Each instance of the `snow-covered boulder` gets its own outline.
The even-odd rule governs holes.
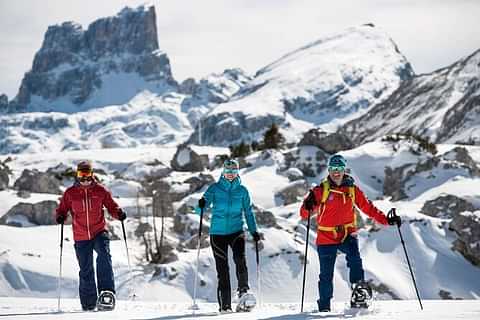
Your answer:
[[[197,154],[194,150],[187,145],[183,144],[178,146],[177,150],[171,162],[171,166],[173,170],[180,171],[188,171],[192,172],[197,171],[204,171],[204,160],[202,160],[201,156]]]
[[[5,215],[0,218],[0,224],[10,225],[19,227],[35,225],[51,225],[56,224],[55,217],[55,210],[59,204],[56,201],[48,200],[33,204],[31,203],[19,203],[10,209]],[[71,223],[69,218],[66,224]]]
[[[459,214],[453,218],[449,226],[449,228],[457,234],[458,238],[453,244],[453,249],[459,252],[468,260],[473,264],[480,267],[480,211],[466,211]]]
[[[302,171],[297,168],[289,168],[284,174],[286,175],[290,182],[291,181],[295,181],[304,179],[304,175]]]
[[[276,197],[283,206],[287,205],[301,201],[307,192],[308,192],[309,188],[308,184],[306,180],[299,180],[292,182],[285,187],[275,192],[275,199]]]
[[[178,211],[174,218],[174,224],[173,229],[177,234],[181,241],[181,245],[189,249],[195,249],[198,244],[198,239],[199,217],[193,213],[184,214]],[[209,233],[209,225],[203,222],[202,227],[202,236],[201,247],[204,248],[209,246],[206,235],[210,234]]]
[[[35,169],[33,170],[25,169],[22,173],[20,177],[15,181],[14,185],[14,189],[19,190],[23,190],[35,193],[61,194],[61,181],[56,178],[54,174],[39,171]]]
[[[391,196],[393,201],[397,201],[418,195],[423,192],[436,185],[440,185],[448,180],[457,176],[470,177],[478,177],[479,172],[475,162],[466,157],[466,151],[462,148],[456,148],[442,155],[435,155],[420,149],[412,151],[413,159],[417,162],[408,162],[392,169],[389,165],[385,167],[385,172],[383,192],[385,196]]]
[[[475,208],[473,204],[465,200],[454,195],[446,194],[448,195],[443,195],[433,200],[427,201],[425,203],[420,211],[425,214],[429,216],[436,217],[444,219],[450,219],[455,217],[462,212],[469,211],[471,212],[475,210]]]
[[[471,157],[467,149],[463,147],[456,147],[443,155],[443,159],[444,158],[448,160],[454,161],[462,165],[469,171],[471,176],[480,177],[480,169],[477,164],[475,160]]]
[[[141,181],[145,181],[149,182],[167,177],[171,173],[172,169],[160,161],[156,159],[150,162],[138,161],[134,162],[130,164],[125,168],[116,172],[116,176],[120,178],[131,180]]]
[[[190,185],[190,191],[191,193],[199,191],[202,188],[206,185],[209,185],[215,182],[215,180],[213,176],[209,174],[205,174],[201,173],[196,176],[191,177],[184,181],[184,183],[186,183]]]
[[[253,209],[256,219],[257,224],[261,227],[263,228],[278,227],[278,225],[274,214],[271,212],[262,208],[262,207],[255,205],[253,205]]]
[[[352,141],[349,137],[344,134],[340,133],[328,133],[324,131],[317,129],[311,129],[303,135],[303,137],[298,144],[300,146],[306,145],[319,147],[328,153],[333,154],[343,150],[353,149],[354,145]]]

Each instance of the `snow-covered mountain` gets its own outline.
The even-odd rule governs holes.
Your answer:
[[[297,140],[300,134],[315,126],[320,126],[331,131],[339,125],[368,111],[371,107],[387,98],[402,82],[411,78],[414,74],[410,65],[392,40],[383,32],[371,24],[352,28],[314,42],[284,56],[275,62],[258,71],[254,78],[227,103],[221,104],[202,119],[201,126],[204,144],[227,145],[244,140],[248,141],[257,140],[273,122],[279,125],[289,140]],[[198,141],[198,128],[189,140]]]
[[[136,9],[125,8],[117,16],[100,19],[90,24],[86,30],[74,22],[65,22],[60,25],[50,26],[46,32],[42,46],[35,56],[31,70],[24,75],[17,97],[11,102],[11,108],[15,111],[50,111],[71,112],[82,111],[89,108],[110,105],[124,104],[141,91],[146,90],[156,93],[162,93],[176,88],[177,84],[172,76],[168,56],[159,49],[156,21],[155,8],[142,6]]]
[[[100,19],[94,22],[85,30],[73,22],[68,22],[48,28],[41,48],[35,56],[32,68],[24,77],[17,97],[9,102],[5,95],[0,95],[0,154],[28,152],[43,152],[67,150],[175,144],[186,141],[199,118],[219,103],[227,101],[252,78],[240,69],[228,69],[221,73],[213,73],[198,81],[190,78],[179,84],[172,77],[168,56],[159,50],[154,7],[141,7],[135,9],[125,8],[117,16]]]
[[[480,144],[480,49],[469,56],[460,60],[452,65],[429,74],[417,76],[409,81],[404,82],[399,89],[383,102],[377,105],[366,114],[346,124],[340,131],[346,133],[360,143],[374,140],[387,134],[398,133],[409,133],[427,138],[435,142]]]

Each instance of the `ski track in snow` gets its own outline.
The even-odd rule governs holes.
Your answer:
[[[0,319],[80,319],[84,320],[91,319],[136,319],[140,320],[201,319],[256,319],[260,320],[313,319],[372,319],[407,320],[430,319],[440,320],[461,319],[480,319],[480,304],[474,300],[453,300],[449,301],[431,300],[423,300],[424,310],[420,310],[418,302],[414,300],[398,301],[376,301],[369,310],[347,309],[345,303],[339,302],[334,304],[332,312],[328,313],[316,313],[314,304],[304,304],[304,313],[300,313],[300,305],[292,303],[276,304],[265,304],[248,313],[217,314],[217,303],[199,303],[200,310],[193,312],[189,303],[169,303],[129,301],[121,300],[117,301],[117,307],[114,311],[106,312],[83,312],[79,309],[78,300],[74,299],[64,299],[61,303],[61,312],[57,312],[57,299],[13,298],[0,298]]]

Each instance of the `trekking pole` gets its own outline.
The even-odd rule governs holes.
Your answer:
[[[200,217],[200,223],[198,235],[197,255],[196,268],[196,272],[195,274],[193,298],[192,310],[198,310],[199,308],[197,304],[196,303],[197,287],[197,283],[199,271],[199,258],[200,256],[201,238],[203,219],[204,208],[203,207],[199,209],[201,210]]]
[[[61,223],[60,234],[60,258],[59,271],[59,275],[57,287],[58,297],[58,303],[57,308],[58,306],[58,312],[60,312],[60,306],[61,292],[62,272],[62,262],[63,242],[63,236],[64,226],[64,222]]]
[[[304,296],[305,289],[306,275],[306,271],[307,257],[308,251],[309,239],[310,223],[311,211],[308,211],[308,215],[306,235],[305,252],[304,262],[303,279],[302,291],[301,304],[301,311],[303,314]]]
[[[256,258],[256,267],[257,285],[257,292],[259,304],[260,307],[261,305],[261,286],[260,269],[259,250],[258,245],[258,241],[255,242]]]
[[[409,258],[407,252],[406,246],[402,235],[400,227],[400,223],[397,222],[397,227],[399,234],[406,258],[409,269],[412,279],[416,293],[420,306],[421,310],[423,310],[423,306],[421,300],[416,283],[414,275]],[[387,216],[391,219],[392,218],[397,217],[396,210],[395,208],[392,208],[389,212]]]
[[[128,247],[127,242],[126,232],[125,230],[124,221],[122,220],[121,222],[123,234],[125,244],[127,259],[129,271],[130,281],[132,281],[133,280],[132,271],[130,260]],[[137,296],[133,292],[131,297],[134,299]],[[132,283],[130,286],[130,291],[134,291],[132,289]]]

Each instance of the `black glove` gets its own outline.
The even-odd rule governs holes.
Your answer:
[[[253,240],[256,242],[259,242],[261,240],[261,236],[258,232],[254,231],[256,232],[252,233]]]
[[[316,205],[317,204],[316,201],[315,196],[313,190],[311,190],[309,194],[305,200],[304,201],[304,208],[309,211],[312,211]]]
[[[198,206],[200,209],[204,209],[206,205],[206,201],[205,198],[201,197],[203,198],[200,198],[198,202]]]
[[[393,208],[388,212],[387,216],[387,220],[389,225],[397,225],[399,228],[402,224],[401,217],[397,215],[394,208]]]
[[[64,215],[58,215],[56,218],[57,225],[58,224],[63,224],[65,222],[66,218]]]
[[[126,219],[127,215],[122,209],[119,209],[118,214],[118,218],[120,221],[124,221]]]

